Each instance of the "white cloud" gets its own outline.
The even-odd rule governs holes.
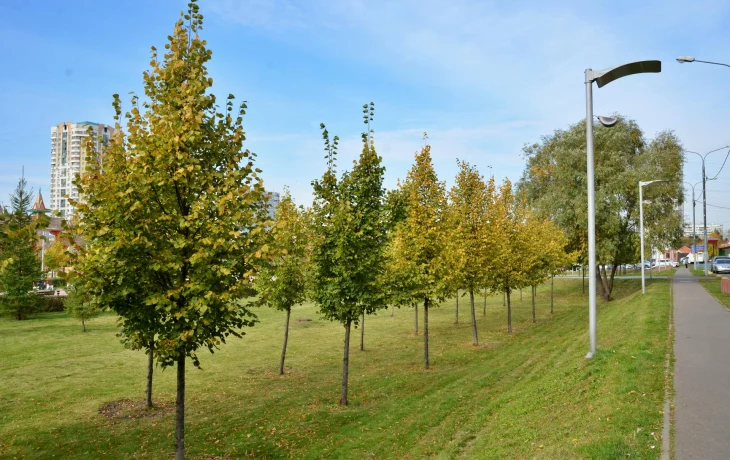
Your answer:
[[[577,121],[585,115],[584,68],[599,68],[638,59],[662,59],[663,74],[631,77],[594,91],[596,113],[621,113],[637,120],[649,138],[665,128],[675,130],[687,149],[706,151],[730,142],[726,127],[726,108],[730,102],[726,69],[696,64],[679,66],[673,59],[683,53],[728,61],[725,26],[730,4],[719,0],[630,2],[620,0],[605,5],[574,2],[506,2],[466,0],[435,1],[431,0],[375,1],[351,0],[298,2],[245,0],[241,1],[213,0],[211,9],[228,20],[312,54],[344,60],[375,69],[400,82],[421,88],[424,94],[434,93],[464,103],[483,107],[483,112],[470,119],[461,112],[435,114],[430,121],[438,121],[438,127],[424,128],[429,134],[439,174],[450,179],[452,158],[460,157],[480,165],[493,164],[496,175],[517,178],[522,170],[521,146]],[[378,147],[390,171],[402,177],[420,143],[421,130],[396,125],[392,131],[377,133]],[[699,178],[699,166],[690,158],[685,171],[685,179]],[[730,213],[708,209],[709,220],[730,220]],[[517,129],[503,121],[529,119],[529,124]]]

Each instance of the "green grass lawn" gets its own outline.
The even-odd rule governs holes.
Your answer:
[[[705,276],[704,272],[704,268],[702,264],[699,264],[697,268],[693,268],[691,265],[689,271],[695,276]],[[711,276],[711,273],[709,273],[709,266],[708,268],[708,272]]]
[[[730,309],[730,294],[722,293],[721,288],[721,278],[716,279],[711,279],[699,280],[700,284],[705,287],[706,290],[721,303]]]
[[[670,300],[669,282],[654,281],[642,297],[638,280],[617,281],[613,302],[598,305],[598,354],[592,361],[584,358],[588,348],[587,298],[581,294],[580,280],[556,280],[556,314],[549,314],[549,286],[538,288],[538,323],[532,323],[528,288],[521,302],[515,292],[513,334],[506,334],[506,313],[501,296],[489,297],[486,317],[481,313],[482,299],[477,303],[480,347],[472,346],[465,297],[460,299],[462,323],[454,325],[454,299],[430,311],[431,370],[423,370],[422,336],[413,336],[413,309],[386,311],[366,319],[365,352],[357,350],[359,330],[354,333],[350,369],[350,407],[338,408],[343,338],[343,327],[320,319],[312,305],[299,306],[293,312],[285,377],[276,376],[285,314],[267,309],[258,310],[260,323],[213,355],[201,351],[202,371],[189,367],[187,389],[186,445],[189,458],[425,458],[655,458],[659,457]],[[108,419],[98,413],[103,404],[124,398],[143,399],[145,386],[146,355],[123,349],[116,337],[116,318],[108,314],[89,322],[87,334],[66,314],[47,314],[22,322],[0,320],[0,458],[172,458],[174,454],[174,414],[138,419]],[[155,374],[155,399],[171,401],[174,397],[174,368]]]

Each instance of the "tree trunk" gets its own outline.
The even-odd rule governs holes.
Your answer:
[[[510,296],[511,292],[508,288],[506,291],[506,300],[508,316],[508,333],[512,334],[511,313],[511,300]]]
[[[615,263],[614,264],[611,273],[610,278],[608,282],[608,286],[609,296],[609,298],[611,294],[613,289],[614,284],[614,280],[617,267]]]
[[[414,335],[418,336],[418,304],[414,302],[415,318],[414,331]]]
[[[458,324],[459,308],[459,291],[457,288],[456,295],[456,299],[455,318],[455,324]]]
[[[536,323],[536,317],[535,304],[536,290],[536,286],[532,286],[532,319],[533,323]]]
[[[484,298],[483,311],[483,315],[486,315],[487,297],[487,290],[485,287]]]
[[[602,301],[606,301],[610,300],[610,293],[606,284],[604,277],[602,276],[600,267],[597,267],[596,272],[596,279],[599,289],[600,297]]]
[[[473,288],[470,291],[471,314],[472,320],[472,324],[474,344],[476,347],[478,344],[478,339],[476,319],[475,314],[475,310],[474,293]]]
[[[186,358],[184,355],[177,358],[177,389],[176,412],[176,430],[175,434],[176,438],[176,460],[184,460],[185,456],[184,441],[184,422],[185,400],[185,362]]]
[[[550,305],[550,309],[551,307],[550,313],[553,314],[554,296],[554,275],[552,275],[551,280],[551,290]]]
[[[82,323],[82,331],[85,332],[86,332],[85,323],[83,316],[82,317],[81,319]]]
[[[343,406],[347,406],[348,404],[347,394],[348,386],[349,358],[349,348],[350,338],[351,324],[351,320],[348,319],[345,324],[345,339],[343,359],[343,370],[342,383],[340,405]]]
[[[360,351],[364,351],[364,328],[365,314],[363,311],[362,318],[360,328],[360,333],[361,331],[360,338]]]
[[[146,395],[146,408],[153,408],[152,397],[153,371],[154,369],[154,342],[152,342],[149,347],[148,360],[148,367]]]
[[[392,304],[390,307],[391,313],[391,317],[395,316],[394,315],[394,307]]]
[[[424,301],[424,364],[426,369],[430,368],[429,367],[429,363],[428,342],[428,309],[429,301],[427,297]]]
[[[290,314],[291,310],[287,309],[286,315],[285,330],[284,339],[279,369],[279,375],[284,375],[284,368],[285,358],[288,340],[289,327],[290,319]]]
[[[585,294],[585,271],[583,265],[581,265],[582,279],[582,293]]]

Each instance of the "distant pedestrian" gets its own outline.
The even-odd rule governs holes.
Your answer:
[[[688,268],[688,262],[689,261],[685,260],[685,268]]]

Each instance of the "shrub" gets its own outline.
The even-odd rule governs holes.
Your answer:
[[[32,314],[41,310],[43,305],[43,301],[41,297],[33,293],[26,293],[21,295],[6,295],[0,296],[0,311],[2,314],[10,316],[18,320],[22,320],[26,319]]]
[[[43,296],[43,312],[60,312],[65,310],[65,296]]]

